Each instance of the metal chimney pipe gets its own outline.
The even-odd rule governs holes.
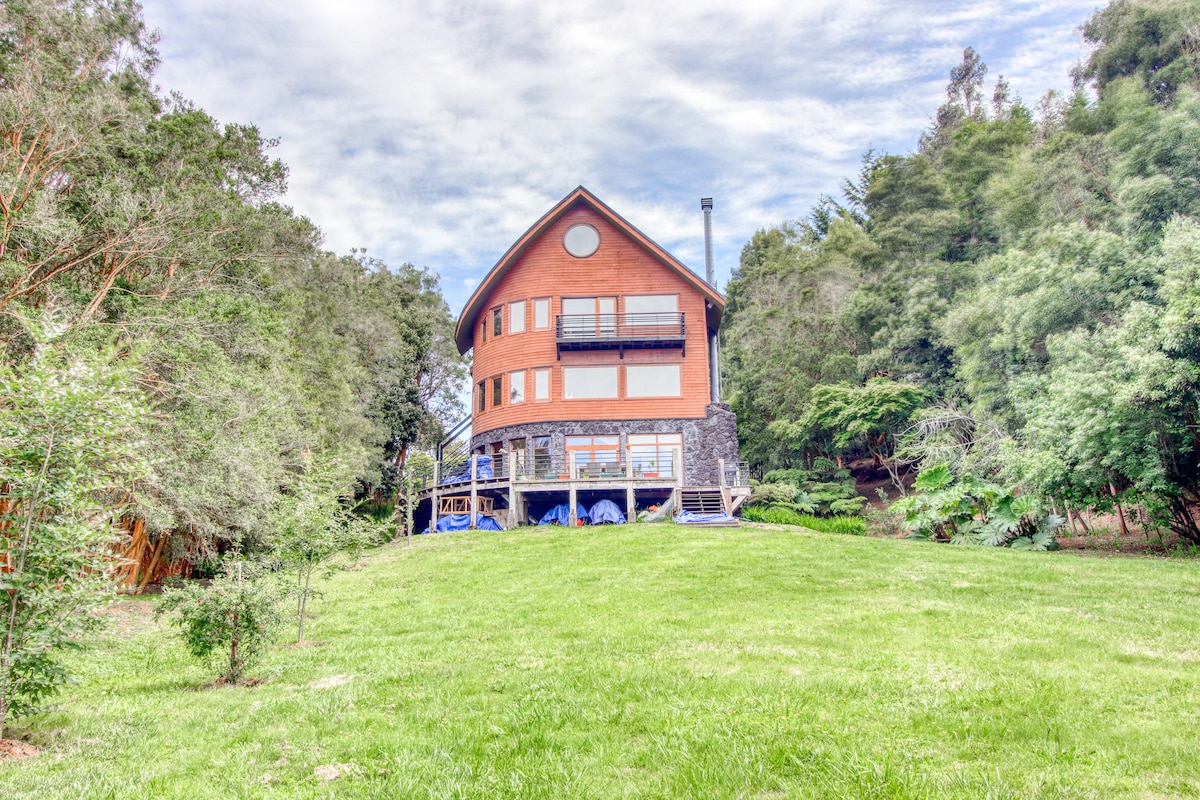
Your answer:
[[[704,226],[706,281],[715,291],[717,288],[714,261],[712,238],[712,225],[711,220],[713,204],[712,198],[701,198],[701,206],[704,216]],[[718,403],[722,401],[721,388],[719,345],[719,339],[715,329],[708,330],[710,385],[710,403]]]
[[[712,225],[711,221],[713,205],[713,198],[701,198],[701,206],[704,216],[704,231],[706,282],[716,290],[716,285],[712,237]]]

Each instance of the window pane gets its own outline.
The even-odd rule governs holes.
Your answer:
[[[510,403],[522,403],[525,399],[525,371],[521,370],[512,372],[510,376]]]
[[[479,382],[476,387],[477,393],[477,409],[481,412],[485,410],[486,406],[486,384],[483,382]]]
[[[668,325],[677,321],[678,301],[677,295],[640,295],[640,296],[625,296],[625,310],[628,317],[628,325]]]
[[[657,365],[655,366],[628,366],[626,370],[627,386],[626,397],[680,397],[680,365]]]
[[[502,309],[495,309],[492,311],[493,329],[493,334],[496,336],[501,336],[503,329],[502,317],[503,319]]]
[[[563,367],[563,390],[565,399],[592,398],[617,398],[617,367]]]
[[[492,379],[492,406],[500,406],[502,402],[502,377],[496,377]]]
[[[563,298],[562,303],[563,315],[575,315],[582,314],[593,315],[597,312],[596,305],[596,298],[592,297],[585,298]]]
[[[535,400],[548,400],[550,396],[550,371],[543,369],[534,371],[535,383]]]
[[[510,303],[510,320],[509,327],[510,333],[519,333],[525,331],[526,315],[526,304],[523,300]]]
[[[535,321],[535,328],[540,329],[548,328],[550,324],[549,317],[550,304],[548,299],[538,299],[534,301]]]

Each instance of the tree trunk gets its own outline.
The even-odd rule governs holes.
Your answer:
[[[1119,526],[1122,536],[1129,536],[1129,531],[1126,522],[1125,516],[1121,505],[1118,501],[1115,505],[1118,515]],[[1118,494],[1114,486],[1110,481],[1109,486],[1111,497],[1117,498]]]

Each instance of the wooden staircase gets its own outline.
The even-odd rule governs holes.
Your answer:
[[[719,487],[686,487],[680,489],[680,510],[701,514],[722,514],[731,515],[726,501],[725,492]],[[740,523],[734,519],[730,520],[686,524],[720,527],[739,527]]]

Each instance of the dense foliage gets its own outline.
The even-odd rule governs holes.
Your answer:
[[[99,621],[91,612],[111,597],[109,552],[118,537],[106,509],[128,501],[130,484],[144,474],[145,464],[138,452],[136,431],[145,414],[144,397],[131,383],[129,367],[108,354],[96,354],[91,362],[69,357],[56,348],[47,331],[41,331],[33,352],[19,369],[0,362],[0,672],[0,739],[7,719],[37,710],[66,679],[61,651],[78,646]]]
[[[1200,542],[1192,507],[1200,500],[1200,329],[1196,321],[1200,221],[1200,4],[1194,0],[1115,0],[1082,26],[1093,53],[1076,71],[1074,95],[1049,94],[1030,109],[1000,77],[986,102],[986,64],[971,48],[951,72],[946,100],[913,153],[902,156],[867,153],[861,173],[844,184],[842,199],[824,198],[806,219],[759,232],[747,245],[731,285],[724,343],[727,376],[745,455],[760,472],[783,467],[810,468],[816,457],[864,457],[895,467],[897,446],[930,469],[944,463],[956,474],[1074,507],[1137,506],[1149,524],[1168,525],[1187,540]],[[868,394],[886,392],[892,407],[867,402]]]
[[[231,544],[265,550],[272,535],[270,512],[311,456],[348,465],[337,492],[395,494],[397,466],[409,444],[436,436],[440,420],[455,413],[463,366],[450,341],[450,316],[431,274],[408,265],[392,269],[359,253],[338,257],[320,249],[320,231],[277,201],[285,188],[287,167],[268,155],[271,144],[253,125],[221,124],[180,97],[162,98],[151,86],[157,55],[136,3],[131,0],[15,0],[0,7],[0,341],[4,363],[21,365],[30,354],[29,320],[50,320],[63,331],[59,347],[82,354],[119,343],[154,411],[141,440],[152,469],[123,513],[145,518],[151,537],[171,536],[168,557],[203,562]]]
[[[339,257],[321,249],[319,229],[278,202],[286,186],[287,168],[268,154],[272,143],[253,124],[222,124],[181,97],[159,95],[152,82],[158,56],[135,0],[6,0],[0,7],[0,596],[6,631],[0,659],[0,718],[34,709],[64,678],[54,655],[96,621],[86,613],[122,544],[116,529],[140,522],[155,545],[155,564],[191,564],[210,571],[223,551],[267,552],[276,537],[277,507],[292,499],[313,463],[338,463],[338,481],[320,483],[322,509],[354,494],[394,498],[407,447],[438,436],[441,422],[457,412],[457,389],[465,369],[450,340],[451,319],[432,275],[408,264],[392,269],[359,253]]]

